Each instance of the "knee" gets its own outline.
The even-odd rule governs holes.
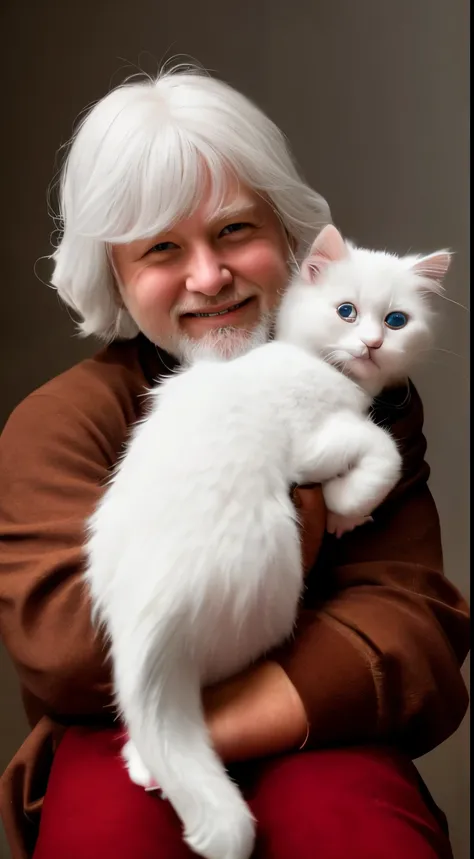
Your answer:
[[[33,859],[117,859],[156,859],[158,848],[160,859],[190,859],[191,854],[183,842],[179,822],[170,805],[131,782],[120,758],[121,738],[118,732],[110,730],[87,730],[71,729],[64,737],[55,756],[43,805],[39,834]]]
[[[357,859],[399,859],[401,846],[406,859],[452,859],[451,848],[439,822],[428,808],[419,791],[413,765],[388,751],[361,749],[313,752],[290,756],[273,761],[262,768],[256,777],[249,792],[249,801],[258,822],[258,859],[287,859],[291,856],[307,859],[316,855],[321,859],[338,859],[345,854]]]

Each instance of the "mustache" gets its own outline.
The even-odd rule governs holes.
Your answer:
[[[222,290],[215,296],[201,296],[198,302],[196,301],[191,304],[179,304],[174,307],[173,312],[174,316],[180,316],[188,313],[203,312],[212,312],[213,308],[222,306],[222,304],[227,304],[231,305],[240,303],[251,296],[248,294],[239,294],[234,288],[227,291]]]

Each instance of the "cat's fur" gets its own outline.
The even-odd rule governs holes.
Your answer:
[[[231,361],[205,360],[161,383],[151,394],[150,414],[135,428],[126,453],[89,524],[87,579],[95,608],[110,637],[117,702],[131,737],[125,753],[133,779],[144,784],[152,774],[184,823],[184,838],[195,852],[208,859],[249,859],[254,841],[254,822],[247,806],[210,744],[201,706],[201,688],[238,672],[291,635],[303,583],[297,516],[289,495],[290,483],[322,482],[327,508],[339,517],[367,517],[398,481],[401,460],[391,436],[367,418],[372,398],[386,383],[405,377],[415,352],[425,349],[431,325],[426,293],[437,289],[449,261],[446,252],[423,259],[402,259],[347,246],[333,226],[324,229],[281,304],[275,340]],[[387,332],[382,321],[389,309],[405,310],[412,316],[405,330]],[[349,323],[337,317],[336,306],[349,300],[360,306],[359,323]],[[360,337],[377,345],[378,368],[352,356],[368,350]]]

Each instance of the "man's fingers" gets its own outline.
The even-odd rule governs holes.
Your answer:
[[[298,513],[301,530],[303,566],[306,574],[314,564],[320,549],[326,526],[326,509],[320,485],[312,484],[313,485],[296,486],[292,492],[292,498]]]

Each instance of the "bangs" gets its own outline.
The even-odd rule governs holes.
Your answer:
[[[112,169],[100,152],[89,180],[81,196],[84,203],[75,230],[77,234],[109,244],[119,244],[147,238],[165,232],[175,223],[193,214],[205,195],[209,202],[211,218],[222,206],[231,176],[237,174],[229,158],[220,153],[199,135],[184,134],[176,125],[169,123],[167,128],[151,134],[135,129],[125,138],[121,138],[121,147]],[[102,150],[110,158],[110,140],[104,140]]]

